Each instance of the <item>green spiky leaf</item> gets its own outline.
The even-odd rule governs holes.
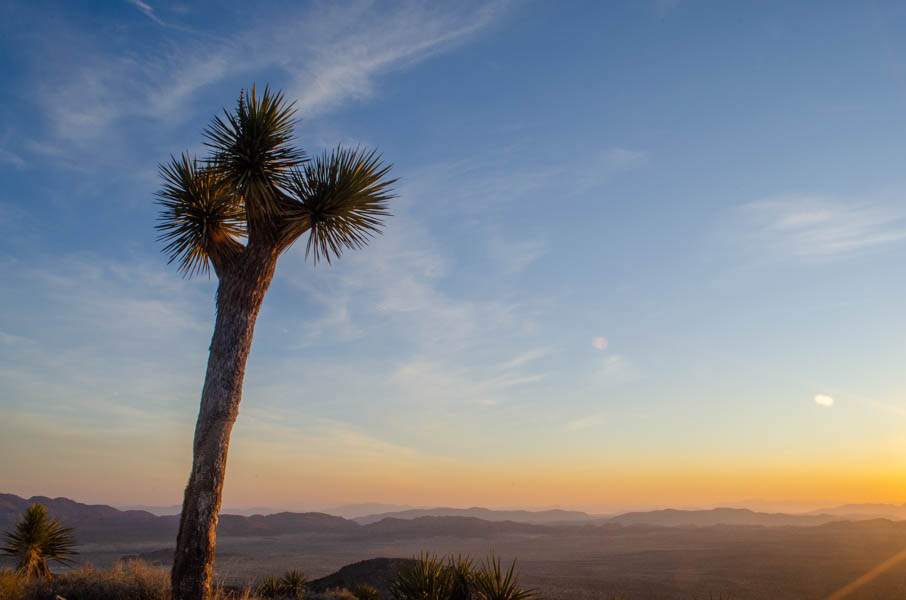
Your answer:
[[[311,255],[316,264],[322,257],[329,263],[346,249],[362,248],[373,236],[381,231],[385,217],[389,216],[388,201],[395,196],[390,189],[396,179],[385,179],[392,166],[383,164],[379,153],[360,149],[344,149],[339,147],[329,153],[325,153],[293,173],[287,187],[292,202],[286,211],[287,236],[293,240],[306,231],[309,235],[306,247],[306,256]]]
[[[162,209],[156,229],[161,232],[158,239],[166,244],[162,251],[169,256],[169,262],[177,262],[179,270],[186,276],[209,272],[211,262],[226,259],[243,249],[238,239],[245,234],[245,217],[242,207],[233,194],[228,183],[216,170],[199,166],[198,162],[184,153],[179,157],[171,157],[170,163],[160,166],[160,173],[164,181],[163,187],[157,194]]]
[[[215,117],[204,133],[208,141],[204,144],[213,151],[212,165],[233,188],[244,204],[250,221],[271,221],[280,210],[278,202],[279,188],[285,181],[290,172],[306,160],[305,153],[292,147],[294,122],[294,103],[287,103],[282,92],[271,92],[268,86],[260,96],[253,85],[248,94],[241,94],[236,110],[232,113],[225,110],[223,117]]]
[[[493,556],[483,562],[481,566],[474,574],[475,595],[481,600],[527,600],[535,597],[534,591],[519,588],[518,575],[515,570],[516,564],[515,559],[506,572],[502,568],[500,559]]]
[[[412,565],[400,567],[396,578],[390,585],[391,596],[396,600],[449,600],[453,585],[452,572],[435,554],[423,554],[418,557]]]
[[[301,598],[304,594],[306,586],[308,582],[307,578],[301,571],[295,570],[290,570],[285,572],[279,581],[280,587],[283,594],[291,598]]]
[[[75,544],[71,528],[62,526],[58,521],[49,517],[47,509],[43,504],[35,503],[28,507],[13,531],[6,534],[7,545],[2,548],[3,553],[15,556],[17,561],[17,571],[24,576],[51,576],[46,561],[52,560],[62,564],[68,564],[72,562],[70,557],[76,553],[74,550]]]

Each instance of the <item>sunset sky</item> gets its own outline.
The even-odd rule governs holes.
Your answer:
[[[906,3],[709,2],[700,1],[408,3],[352,2],[185,3],[164,1],[14,2],[0,4],[0,282],[0,492],[70,497],[89,503],[168,505],[181,502],[213,320],[215,279],[182,279],[155,242],[157,166],[175,152],[204,152],[201,130],[247,86],[271,84],[298,102],[298,144],[312,154],[339,144],[379,147],[400,180],[385,235],[331,266],[306,262],[302,243],[283,256],[258,322],[239,419],[233,433],[223,505],[308,509],[368,501],[422,505],[580,508],[602,512],[634,507],[740,505],[811,508],[844,501],[906,503]]]

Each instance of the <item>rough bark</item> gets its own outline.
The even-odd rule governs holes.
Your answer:
[[[211,596],[216,528],[220,506],[231,430],[238,414],[246,363],[251,345],[255,322],[265,294],[272,280],[277,258],[276,249],[248,247],[234,263],[217,270],[220,280],[217,295],[217,313],[194,439],[192,468],[185,494],[171,578],[173,600],[208,600]]]

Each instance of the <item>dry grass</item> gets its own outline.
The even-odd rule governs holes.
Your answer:
[[[56,576],[51,580],[41,579],[26,580],[9,570],[0,571],[0,600],[45,600],[59,596],[68,600],[170,600],[169,571],[138,561],[117,562],[112,568],[102,570],[87,566]],[[215,585],[214,600],[261,600],[247,589],[241,590]]]
[[[25,593],[25,582],[23,578],[19,576],[13,571],[9,569],[2,569],[0,572],[0,600],[23,600]]]
[[[26,588],[25,600],[34,600],[52,598],[58,595],[68,600],[79,599],[104,600],[168,600],[170,595],[169,577],[166,571],[138,561],[118,562],[109,569],[101,570],[88,566],[55,576],[52,580],[36,579],[29,582]]]

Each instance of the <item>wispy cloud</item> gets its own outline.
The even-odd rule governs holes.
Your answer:
[[[357,5],[353,8],[354,20],[344,8],[343,14],[330,14],[316,24],[305,25],[305,31],[310,57],[306,64],[292,68],[299,109],[306,116],[332,109],[348,101],[365,99],[374,94],[376,76],[394,69],[414,64],[453,45],[490,24],[506,8],[502,2],[490,2],[471,9],[453,8],[440,4],[410,4],[395,11],[387,11],[385,7]]]
[[[153,8],[140,0],[126,0],[127,3],[132,5],[144,14],[150,19],[159,25],[166,26],[166,25],[155,13]]]
[[[366,348],[380,340],[385,367],[391,370],[390,376],[376,377],[374,385],[380,386],[388,397],[419,402],[427,395],[436,404],[495,405],[509,396],[509,390],[534,384],[546,377],[535,361],[554,352],[551,347],[532,345],[532,336],[523,325],[535,316],[534,299],[526,293],[515,300],[508,297],[506,290],[481,296],[447,285],[447,277],[461,265],[432,234],[428,227],[408,212],[413,200],[406,192],[386,231],[362,252],[351,252],[329,270],[305,264],[301,248],[287,255],[278,276],[278,285],[290,284],[294,295],[301,293],[322,308],[323,314],[288,325],[294,348],[302,351],[311,346],[355,340]],[[510,266],[499,264],[493,273],[506,273]],[[347,346],[347,357],[356,350]]]
[[[130,407],[143,410],[161,409],[161,419],[174,410],[181,410],[187,397],[193,397],[201,390],[197,373],[203,368],[205,344],[210,335],[210,297],[203,291],[205,284],[189,284],[160,266],[136,260],[127,263],[86,256],[65,256],[27,266],[10,259],[0,261],[0,274],[9,286],[0,299],[0,330],[0,379],[3,391],[0,403],[27,401],[63,419],[102,415],[108,418],[128,420]],[[189,372],[189,365],[198,372]]]
[[[355,319],[367,319],[380,331],[424,356],[449,355],[464,351],[495,332],[511,335],[530,314],[524,304],[493,298],[479,300],[442,289],[443,280],[449,269],[449,259],[425,226],[409,214],[402,204],[389,223],[385,234],[375,239],[366,251],[350,253],[331,269],[313,269],[305,263],[301,249],[284,258],[288,266],[279,275],[323,305],[326,313],[313,329],[307,329],[306,337],[313,340],[312,336],[339,333],[343,337],[356,330]]]
[[[505,241],[500,235],[492,235],[488,241],[488,249],[489,257],[500,265],[503,271],[512,274],[517,274],[523,272],[530,265],[547,252],[546,244],[538,240]]]
[[[271,446],[275,444],[291,449],[295,453],[303,451],[308,455],[312,453],[326,458],[346,457],[387,459],[412,457],[416,454],[415,450],[407,446],[386,441],[352,423],[303,413],[297,410],[283,410],[270,407],[266,410],[253,408],[245,410],[237,428],[247,443]]]
[[[58,42],[66,52],[36,53],[42,79],[36,82],[38,102],[47,115],[50,138],[33,140],[30,149],[67,156],[64,145],[101,150],[116,155],[133,133],[123,125],[139,125],[138,118],[176,126],[195,116],[197,98],[206,87],[229,78],[244,86],[254,82],[262,71],[272,73],[270,83],[285,90],[303,117],[326,113],[350,102],[364,100],[376,93],[378,77],[393,70],[405,68],[451,48],[488,26],[506,10],[505,1],[452,7],[409,2],[379,8],[366,1],[290,9],[279,15],[262,16],[239,25],[237,32],[227,40],[164,23],[150,5],[140,0],[125,0],[149,18],[166,27],[171,34],[148,47],[101,51],[80,31],[61,31]]]
[[[736,237],[760,252],[777,253],[802,257],[827,257],[863,251],[906,239],[906,217],[904,213],[873,204],[834,201],[820,196],[789,195],[774,197],[744,205],[738,211],[741,221],[742,235]]]
[[[587,191],[610,182],[619,174],[645,165],[648,159],[646,153],[621,147],[612,147],[603,151],[592,160],[581,165],[577,171],[572,174],[580,191]]]
[[[595,413],[568,421],[561,426],[559,430],[566,432],[574,432],[594,427],[603,424],[605,421],[605,415],[601,413]]]
[[[500,365],[501,369],[507,370],[516,368],[535,361],[550,355],[554,352],[554,349],[550,347],[538,347],[523,353],[505,362]]]
[[[642,371],[633,361],[626,357],[618,354],[614,354],[605,358],[593,375],[592,381],[595,385],[603,387],[608,387],[627,383],[639,380],[642,376]]]
[[[11,165],[17,169],[23,169],[26,165],[26,161],[19,155],[7,150],[0,148],[0,164],[7,164]]]
[[[647,160],[646,153],[623,148],[615,147],[605,152],[603,158],[606,165],[612,170],[616,171],[629,169],[644,163]]]

